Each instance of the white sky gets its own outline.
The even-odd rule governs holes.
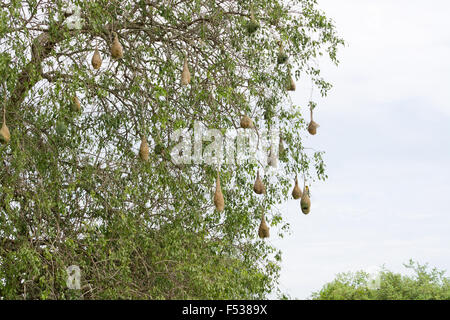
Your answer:
[[[349,45],[340,52],[341,65],[337,68],[327,65],[323,66],[323,75],[335,85],[329,96],[319,102],[314,119],[321,125],[316,136],[308,138],[308,146],[327,151],[325,157],[329,178],[325,183],[317,182],[311,186],[312,210],[308,217],[301,213],[298,201],[292,200],[281,206],[293,232],[282,240],[274,235],[269,241],[283,251],[283,258],[280,288],[294,298],[305,298],[331,280],[340,272],[371,268],[385,264],[391,271],[404,271],[402,264],[412,258],[422,263],[426,262],[441,269],[450,270],[450,169],[450,52],[450,2],[443,0],[420,1],[412,0],[318,0],[320,7],[335,21],[339,31]],[[293,97],[294,103],[304,106],[304,97],[309,96],[310,88],[299,86]]]

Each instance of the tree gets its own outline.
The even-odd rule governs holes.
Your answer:
[[[316,7],[316,0],[286,2],[269,0],[241,1],[156,1],[150,0],[128,1],[99,0],[66,2],[61,0],[4,0],[0,5],[0,62],[1,96],[11,140],[0,148],[0,298],[98,299],[109,298],[179,299],[188,298],[263,298],[274,289],[278,276],[280,253],[268,243],[256,238],[260,216],[265,212],[269,225],[287,228],[280,214],[273,210],[273,205],[285,199],[295,174],[302,173],[307,181],[326,178],[321,152],[305,148],[302,140],[306,132],[307,106],[292,106],[286,88],[291,70],[293,78],[308,77],[324,96],[331,87],[321,76],[317,64],[318,58],[325,54],[337,65],[337,49],[343,42],[336,34],[333,24]],[[208,128],[237,129],[242,115],[250,115],[258,131],[279,126],[287,148],[280,170],[263,176],[268,189],[265,196],[253,195],[252,186],[257,169],[265,170],[263,165],[251,160],[240,165],[222,163],[220,174],[225,201],[225,212],[218,212],[211,201],[218,167],[202,163],[176,164],[171,151],[175,145],[171,136],[179,128],[193,128],[197,122]],[[81,290],[71,290],[66,286],[67,266],[77,265],[81,271]],[[188,86],[179,82],[185,64],[192,76]],[[94,69],[90,62],[97,48],[102,61],[100,68],[97,53]],[[110,47],[116,41],[123,47],[123,58],[118,46],[113,54]],[[144,147],[141,161],[138,156],[141,140]]]
[[[379,283],[374,287],[369,286],[369,274],[363,271],[342,273],[338,274],[335,280],[327,284],[319,291],[313,293],[312,298],[316,300],[450,300],[450,278],[445,276],[445,271],[441,271],[435,268],[430,269],[428,264],[421,265],[420,263],[410,260],[404,267],[413,271],[414,275],[404,275],[390,271],[383,267],[379,274]]]

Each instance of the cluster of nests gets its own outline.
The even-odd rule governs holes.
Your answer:
[[[306,215],[310,213],[311,203],[308,186],[304,186],[304,191],[301,190],[296,176],[295,183],[292,193],[292,197],[297,200],[300,199],[300,205],[302,212]],[[219,173],[217,173],[216,184],[216,188],[214,196],[214,203],[217,211],[222,212],[225,207],[224,199],[220,183]],[[258,236],[264,239],[270,236],[269,228],[265,219],[264,211],[261,216],[261,220],[258,231]],[[260,173],[258,169],[253,189],[254,192],[259,195],[266,194],[266,189],[264,184],[260,177]],[[246,25],[248,34],[252,34],[258,30],[260,26],[256,19],[252,10],[251,9],[250,19]],[[279,49],[277,57],[277,64],[285,64],[288,60],[288,56],[285,52],[281,40],[279,43]],[[245,114],[241,119],[240,124],[241,128],[247,129],[254,128],[253,121]],[[313,108],[311,108],[311,120],[308,126],[308,131],[311,135],[315,135],[319,126],[313,119]],[[296,86],[290,71],[286,88],[287,91],[296,91]],[[282,146],[282,141],[280,136],[280,150]],[[271,164],[271,153],[269,156],[269,164]]]
[[[300,199],[300,204],[302,212],[307,215],[310,211],[311,203],[309,196],[309,191],[308,186],[304,186],[304,193],[300,188],[296,176],[292,197],[297,200]],[[217,211],[220,212],[224,211],[225,205],[224,199],[220,183],[219,171],[217,174],[216,187],[214,198],[214,203]],[[123,58],[123,48],[119,41],[117,33],[113,32],[114,39],[110,51],[112,58],[117,60]],[[141,135],[141,142],[139,150],[139,156],[141,160],[145,162],[149,160],[149,146],[146,137]],[[0,143],[7,144],[11,138],[9,130],[6,124],[5,113],[5,108],[3,109],[3,123],[0,132]],[[185,86],[190,84],[191,76],[189,69],[187,57],[185,57],[181,77],[181,84]],[[261,195],[266,194],[266,189],[258,170],[253,189],[256,194]],[[266,222],[264,212],[261,218],[258,234],[260,238],[268,238],[270,235],[268,226]],[[259,24],[255,18],[253,11],[251,9],[250,19],[246,27],[249,34],[256,32],[259,28]],[[95,70],[100,69],[102,62],[102,58],[96,46],[91,62],[92,66]],[[288,60],[288,56],[285,52],[280,40],[277,61],[278,64],[285,64]],[[248,129],[254,128],[253,121],[247,115],[243,115],[240,120],[240,124],[241,128]],[[311,108],[311,120],[308,126],[308,131],[311,135],[315,135],[319,126],[313,119],[313,112]],[[77,96],[74,96],[72,101],[71,108],[74,112],[81,112],[81,104]],[[289,73],[286,90],[291,91],[296,91],[296,86],[294,80],[290,72]],[[282,144],[280,137],[280,146]]]
[[[123,48],[119,41],[117,33],[113,32],[114,38],[110,49],[111,57],[114,59],[122,59],[124,54]],[[0,129],[0,143],[5,144],[9,143],[11,136],[5,118],[6,106],[4,106],[3,119],[3,123]],[[187,57],[185,55],[183,69],[181,76],[181,84],[185,86],[189,84],[191,80],[191,75],[189,69]],[[248,34],[252,34],[258,30],[260,26],[255,17],[252,8],[250,14],[250,19],[246,26]],[[141,145],[139,154],[142,160],[147,161],[149,157],[148,144],[145,137],[141,137]],[[91,61],[92,67],[96,70],[100,69],[102,62],[102,58],[97,47],[96,47]],[[277,58],[277,64],[285,64],[288,60],[288,56],[285,52],[281,41],[279,41],[279,50]],[[313,119],[313,114],[311,108],[311,120],[308,126],[308,132],[313,135],[315,135],[319,126]],[[81,104],[77,96],[74,96],[71,105],[71,109],[75,112],[81,112]],[[295,82],[290,72],[289,73],[286,90],[295,92],[296,88]],[[241,127],[245,128],[249,128],[253,127],[252,121],[249,117],[245,116],[241,120]]]
[[[311,201],[309,195],[309,187],[305,185],[303,193],[299,185],[297,177],[295,179],[295,184],[292,193],[292,197],[297,200],[300,199],[300,203],[301,209],[304,214],[309,214],[311,206]],[[224,199],[220,183],[219,173],[217,173],[216,186],[214,197],[214,203],[217,211],[221,212],[225,209]],[[261,217],[261,221],[258,232],[259,237],[264,239],[270,237],[269,229],[263,212]],[[266,188],[260,177],[260,173],[258,169],[253,189],[256,194],[261,195],[266,194]],[[248,129],[254,128],[254,124],[250,117],[244,115],[241,119],[240,124],[241,128]],[[308,132],[312,135],[316,135],[319,125],[312,120],[312,108],[311,110],[311,121],[308,126]],[[269,155],[269,165],[272,165],[273,158],[272,149]],[[281,136],[280,138],[280,153],[283,146]]]
[[[114,38],[110,50],[111,57],[116,60],[123,58],[124,54],[123,47],[119,41],[117,33],[113,32]],[[5,144],[9,144],[11,137],[9,129],[6,123],[6,105],[3,110],[3,122],[2,126],[0,130],[0,143]],[[102,65],[102,58],[99,51],[97,47],[96,47],[93,55],[91,61],[92,67],[96,70],[100,69]],[[190,83],[191,77],[188,66],[187,58],[185,58],[184,63],[181,82],[183,85],[187,85]],[[148,160],[149,153],[148,152],[148,145],[144,137],[142,137],[140,152],[140,156],[144,161]],[[73,96],[70,106],[71,110],[75,112],[81,112],[81,104],[79,99],[77,96]],[[62,132],[66,128],[62,128],[63,124],[58,124],[57,129],[58,132]]]
[[[119,59],[123,58],[123,48],[119,41],[117,33],[113,32],[114,39],[110,51],[112,59]],[[4,106],[3,113],[3,122],[2,126],[0,130],[0,143],[5,144],[9,144],[11,137],[9,129],[6,123],[6,106]],[[97,48],[96,48],[92,58],[91,63],[94,69],[97,70],[101,67],[102,63],[102,59],[100,54]],[[81,105],[80,101],[76,95],[72,99],[71,107],[72,111],[77,112],[81,112]],[[65,131],[65,126],[60,122],[56,128],[58,132]]]
[[[295,184],[292,193],[292,197],[296,200],[300,199],[300,205],[302,212],[306,215],[310,213],[311,206],[311,202],[309,194],[309,187],[305,185],[303,193],[298,183],[298,180],[296,176],[295,180]],[[216,185],[214,196],[214,204],[217,211],[220,212],[224,211],[225,207],[224,197],[222,191],[220,180],[219,172],[217,172]],[[270,237],[269,229],[263,211],[261,218],[261,220],[258,231],[258,236],[263,239]],[[254,192],[259,195],[266,195],[266,187],[261,179],[259,170],[258,169],[253,189]]]

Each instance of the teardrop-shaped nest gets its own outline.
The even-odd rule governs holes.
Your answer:
[[[146,161],[145,162],[149,160],[149,146],[147,140],[144,136],[142,136],[141,141],[139,152],[139,156],[142,161]]]
[[[56,125],[55,132],[60,136],[64,136],[66,134],[67,130],[68,129],[66,124],[62,121],[58,121]]]
[[[295,181],[295,185],[292,192],[292,197],[297,200],[301,198],[302,197],[302,193],[301,189],[298,184],[298,180],[296,177]]]
[[[253,9],[251,9],[250,15],[250,19],[247,23],[246,28],[249,35],[253,34],[255,32],[259,29],[260,26],[254,15]]]
[[[258,232],[259,237],[263,239],[265,238],[269,238],[270,236],[269,228],[266,222],[264,214],[263,213],[261,220],[261,221]]]
[[[249,116],[245,115],[243,116],[242,116],[240,120],[240,124],[241,128],[247,129],[252,128],[253,128],[253,122]]]
[[[186,86],[187,85],[190,83],[191,79],[190,71],[189,70],[187,58],[184,59],[183,69],[182,73],[181,80],[182,85]]]
[[[119,59],[123,58],[123,48],[119,41],[118,36],[116,32],[114,32],[113,35],[114,35],[114,39],[111,48],[111,55],[113,59]]]
[[[306,186],[302,196],[301,199],[300,203],[301,209],[302,211],[305,215],[310,213],[311,205],[311,201],[309,197],[309,190],[308,186]]]
[[[165,153],[165,149],[163,144],[161,143],[157,143],[155,146],[154,150],[155,154],[160,155],[164,155]]]
[[[7,125],[6,126],[6,122],[4,119],[2,126],[0,130],[0,143],[5,144],[5,145],[9,143],[10,139],[11,138],[9,129]]]
[[[91,61],[92,65],[95,70],[97,70],[101,67],[102,63],[102,59],[100,54],[97,48],[96,48]]]
[[[72,99],[71,107],[72,111],[76,112],[80,112],[81,110],[81,106],[80,101],[77,96],[74,96]]]
[[[286,89],[288,91],[295,91],[296,89],[296,85],[294,80],[292,76],[293,75],[289,75],[288,82]]]
[[[315,135],[317,132],[317,128],[321,127],[320,126],[319,124],[312,120],[309,124],[308,127],[308,131],[311,135]]]
[[[217,174],[216,184],[216,188],[214,196],[214,203],[217,211],[220,212],[224,211],[224,199],[223,194],[221,189],[220,180],[219,174]]]
[[[257,172],[257,177],[255,181],[253,189],[256,194],[264,194],[266,193],[266,189],[265,186],[262,181],[260,177],[259,170]]]
[[[282,64],[286,63],[288,59],[288,55],[285,52],[281,42],[279,44],[279,51],[277,57],[277,62],[278,64]]]

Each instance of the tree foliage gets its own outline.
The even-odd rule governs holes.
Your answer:
[[[422,265],[411,260],[404,266],[414,273],[411,275],[404,275],[390,271],[383,267],[379,274],[379,282],[376,287],[372,288],[369,285],[369,274],[363,271],[342,273],[338,274],[335,280],[327,284],[319,291],[312,294],[312,298],[318,300],[450,300],[450,278],[445,276],[445,271],[441,271],[435,268],[431,268],[426,264]]]
[[[152,299],[197,298],[263,298],[274,289],[278,277],[280,254],[268,243],[257,239],[258,220],[263,209],[270,225],[286,228],[280,213],[273,210],[273,205],[285,199],[295,174],[301,172],[309,180],[326,178],[321,152],[308,152],[303,143],[308,106],[293,106],[285,89],[289,71],[296,79],[309,78],[324,96],[331,86],[321,77],[316,60],[324,54],[337,64],[337,48],[344,42],[336,35],[333,23],[318,10],[314,0],[195,1],[113,0],[72,1],[80,9],[70,13],[64,0],[4,0],[0,5],[0,61],[1,97],[11,135],[11,142],[0,147],[0,298],[46,298],[57,299],[80,298],[148,298]],[[252,185],[258,164],[251,162],[238,166],[232,163],[223,164],[220,171],[226,211],[218,213],[211,202],[217,168],[203,164],[175,165],[167,151],[174,145],[169,136],[178,128],[191,128],[196,120],[207,128],[236,129],[243,114],[250,115],[259,129],[280,126],[288,150],[278,171],[264,176],[268,189],[265,197],[252,194]],[[66,268],[76,264],[82,269],[81,290],[68,290]],[[109,58],[114,31],[123,47],[124,57],[118,61]],[[141,136],[146,136],[151,151],[149,161],[144,163],[137,157]],[[180,77],[185,57],[189,63],[192,79],[189,86],[181,86]],[[98,71],[89,62],[97,47],[104,62]],[[276,63],[280,40],[289,58],[287,64]],[[247,32],[252,10],[259,27],[252,35]],[[74,96],[80,98],[81,112],[72,111]],[[79,18],[73,26],[67,23],[74,15]]]

